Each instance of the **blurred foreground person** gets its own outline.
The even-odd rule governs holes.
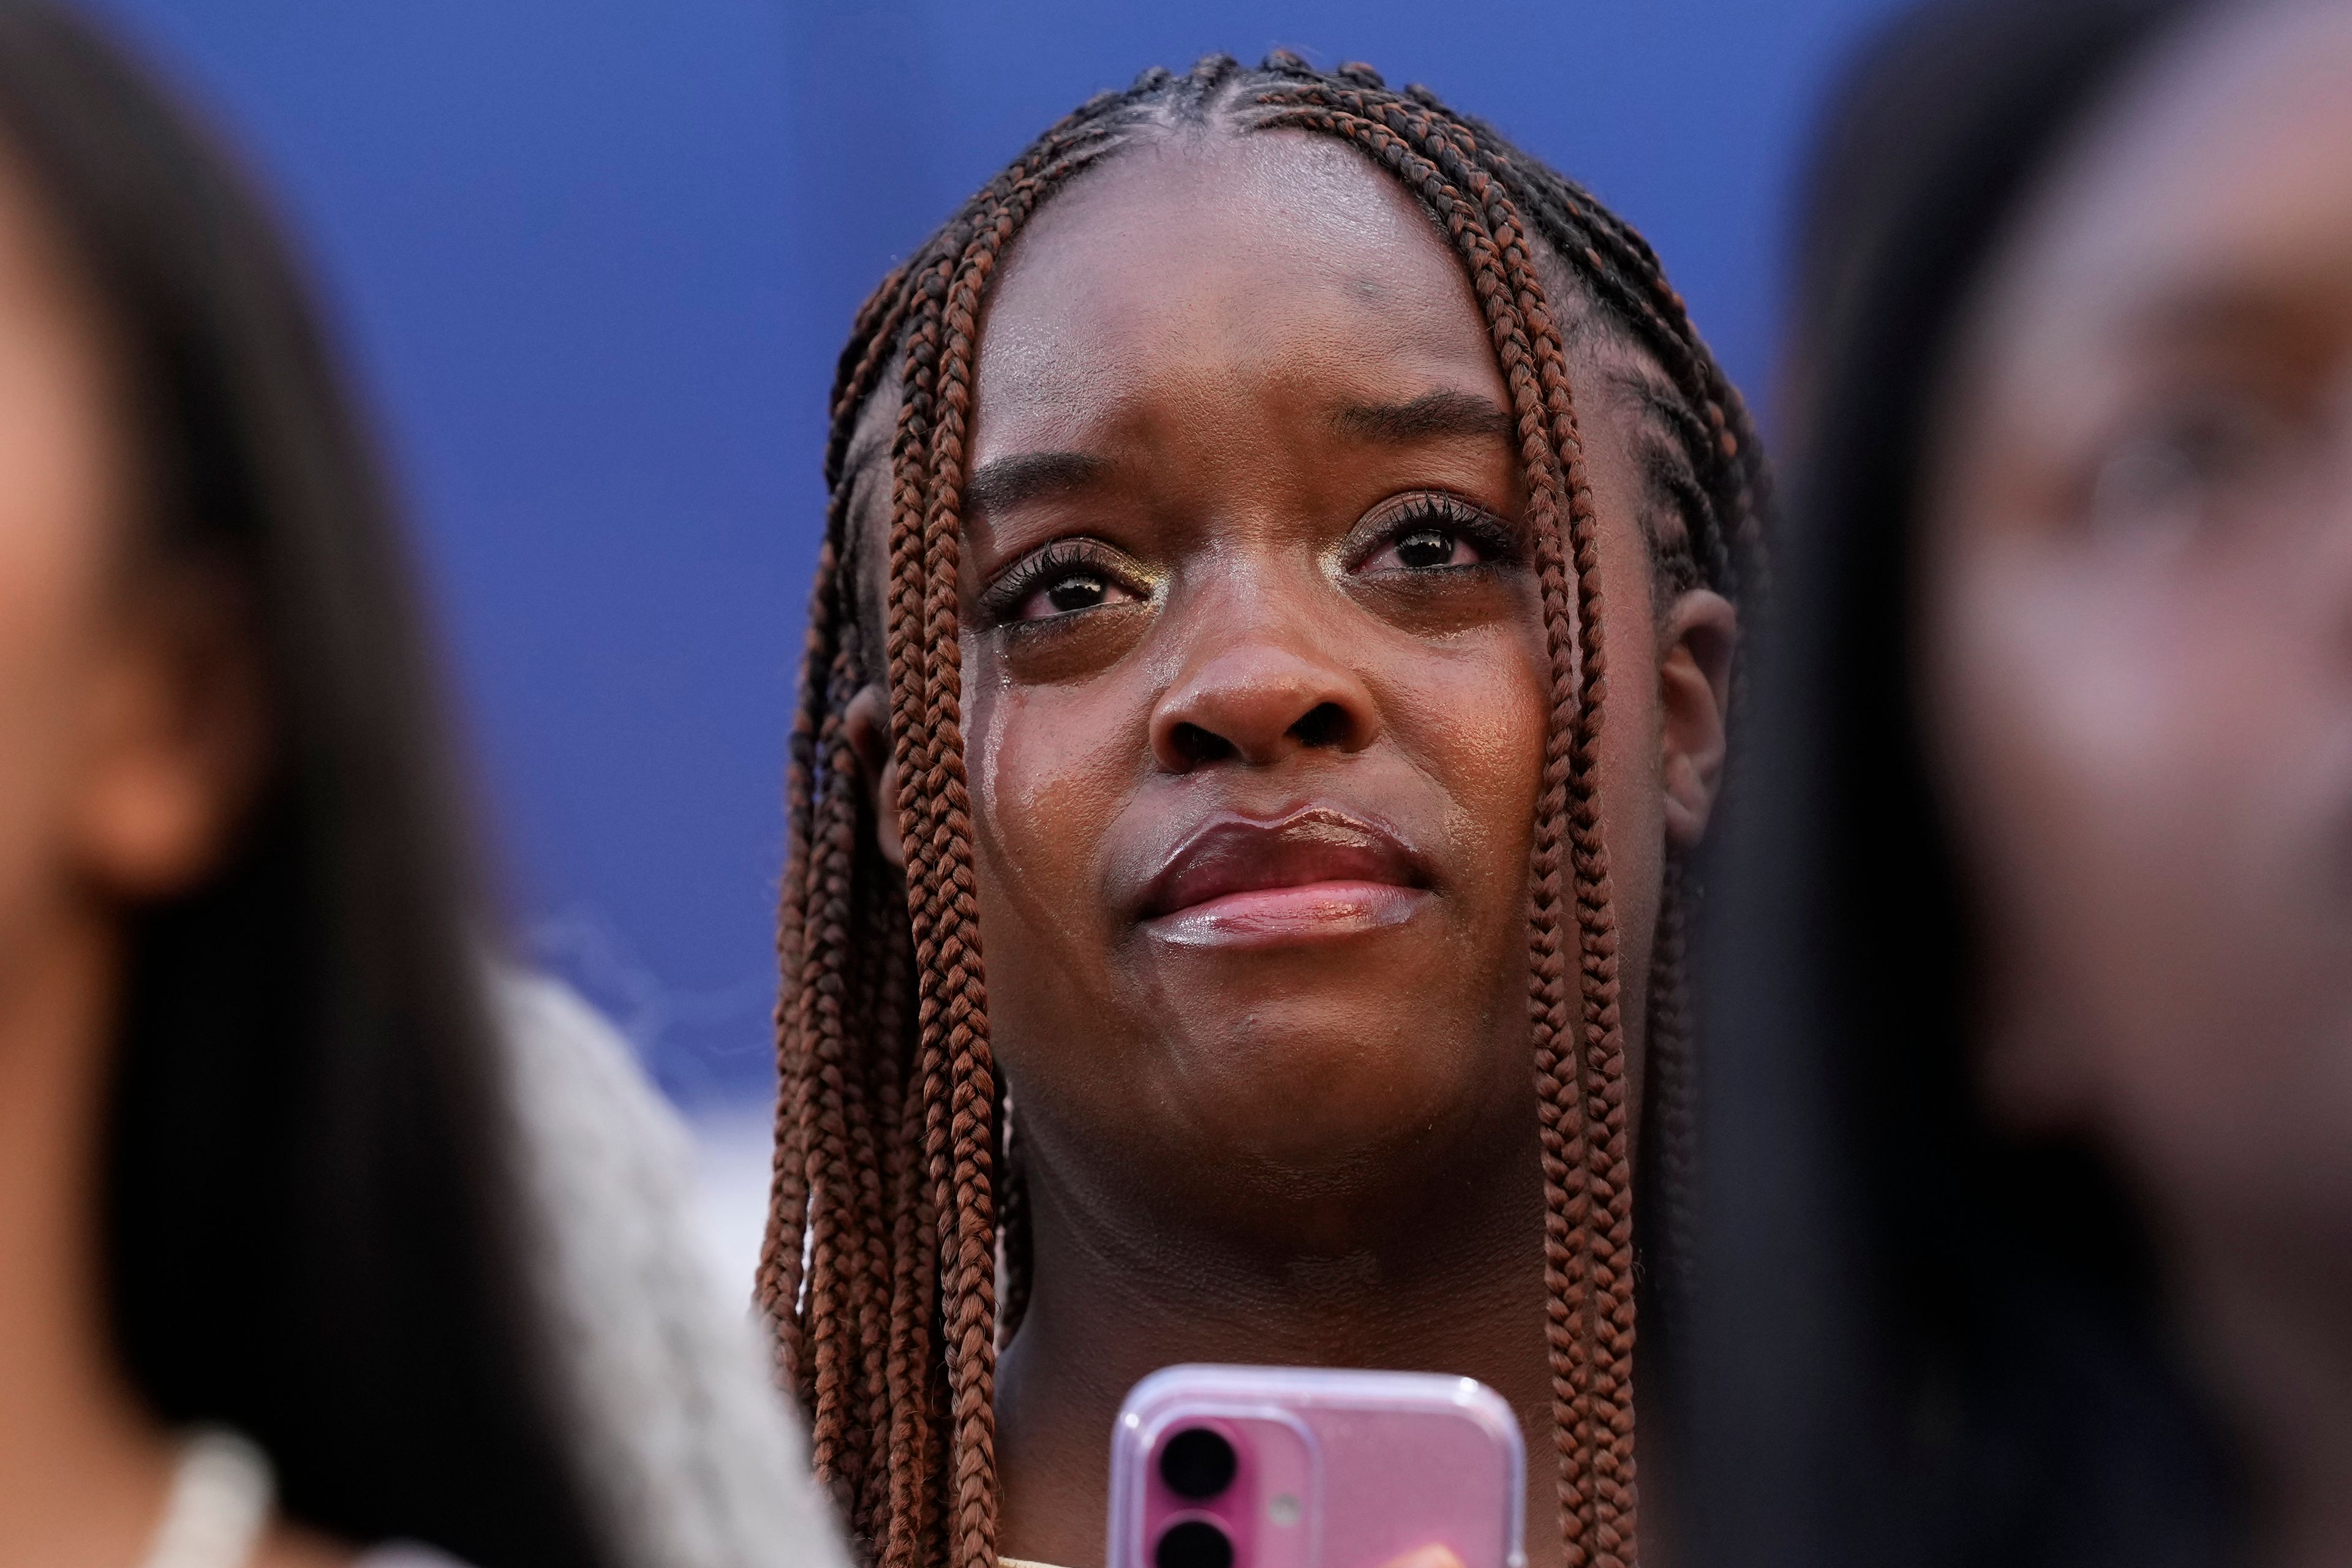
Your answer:
[[[1712,1329],[1698,1397],[1708,1459],[1693,1488],[1708,1564],[2352,1563],[2352,6],[2295,3],[2211,7],[2038,1],[1927,10],[1897,27],[1843,102],[1815,189],[1796,357],[1790,584],[1763,733],[1777,745],[1722,923],[1739,957],[1727,967],[1708,1219]]]
[[[15,1568],[200,1568],[411,1561],[415,1542],[479,1565],[632,1568],[837,1560],[811,1519],[778,1409],[763,1405],[748,1325],[708,1314],[679,1279],[675,1159],[625,1059],[579,1006],[536,982],[490,983],[490,931],[473,880],[407,574],[366,447],[278,239],[203,141],[84,26],[44,6],[0,4],[0,1560]]]

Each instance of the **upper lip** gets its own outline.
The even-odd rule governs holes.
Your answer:
[[[1229,816],[1208,823],[1180,844],[1142,891],[1139,919],[1150,920],[1235,893],[1336,881],[1373,882],[1416,888],[1428,886],[1423,861],[1392,831],[1362,817],[1328,805],[1306,806],[1273,821]]]

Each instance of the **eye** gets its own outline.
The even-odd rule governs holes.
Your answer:
[[[1440,527],[1421,527],[1398,536],[1366,563],[1372,569],[1394,567],[1420,570],[1475,563],[1481,559],[1475,546],[1450,529]]]
[[[1016,625],[1051,621],[1116,604],[1141,602],[1148,595],[1137,574],[1120,553],[1097,540],[1060,540],[1014,563],[988,587],[982,599],[982,617],[992,625]]]
[[[2178,535],[2239,521],[2286,479],[2298,446],[2292,419],[2261,397],[2235,389],[2208,389],[2173,400],[2133,421],[2111,442],[2094,470],[2088,500],[2089,521],[2097,531],[2124,535]]]
[[[1423,491],[1398,497],[1381,505],[1359,526],[1358,536],[1370,535],[1354,569],[1367,574],[1433,573],[1486,564],[1508,557],[1515,541],[1509,526],[1484,509],[1448,492]]]
[[[1036,619],[1089,609],[1106,602],[1119,590],[1104,576],[1091,571],[1072,572],[1032,594],[1022,605],[1017,619]]]

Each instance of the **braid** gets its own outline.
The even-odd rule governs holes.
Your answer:
[[[1668,859],[1651,973],[1647,1067],[1643,1111],[1651,1234],[1651,1268],[1660,1275],[1660,1290],[1667,1295],[1687,1287],[1697,1163],[1696,1084],[1691,1058],[1692,1018],[1687,991],[1688,932],[1692,921],[1690,879],[1677,858]]]
[[[1599,537],[1563,341],[1544,281],[1550,268],[1658,363],[1677,393],[1664,416],[1697,481],[1684,501],[1690,574],[1738,599],[1760,579],[1765,473],[1748,417],[1642,240],[1579,188],[1417,88],[1393,93],[1370,67],[1349,63],[1327,75],[1280,51],[1252,70],[1213,55],[1180,76],[1157,68],[1086,102],[982,190],[865,303],[837,364],[825,464],[830,497],[788,768],[789,858],[780,911],[776,1163],[757,1297],[774,1327],[779,1374],[810,1414],[814,1461],[865,1558],[895,1568],[995,1568],[994,1356],[1026,1307],[1032,1258],[1009,1108],[990,1043],[962,729],[958,578],[979,310],[1007,247],[1036,208],[1070,178],[1121,149],[1192,126],[1293,127],[1349,142],[1402,183],[1431,214],[1467,272],[1506,381],[1525,476],[1549,660],[1551,713],[1530,862],[1529,1005],[1546,1201],[1545,1262],[1561,1527],[1570,1565],[1630,1563],[1635,1556],[1633,1201],[1616,925],[1599,806],[1599,756],[1607,685]],[[879,626],[858,626],[845,459],[858,416],[895,372],[901,398],[890,455],[885,610]],[[843,719],[851,698],[886,663],[903,873],[885,863]],[[1662,942],[1652,1059],[1661,1084],[1682,1084],[1679,923]]]

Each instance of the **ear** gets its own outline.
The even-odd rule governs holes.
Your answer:
[[[129,590],[121,626],[100,662],[82,712],[82,765],[72,820],[78,859],[93,880],[117,897],[152,900],[184,890],[211,872],[225,856],[263,774],[268,746],[263,683],[243,605],[226,581],[190,574],[167,584],[143,584]]]
[[[1738,633],[1738,611],[1726,598],[1711,590],[1695,589],[1679,595],[1660,626],[1660,707],[1662,721],[1662,775],[1668,840],[1675,849],[1689,852],[1702,841],[1719,790],[1727,745],[1728,689]]]
[[[845,735],[873,793],[876,843],[886,862],[903,871],[905,865],[904,849],[898,827],[898,769],[888,731],[887,698],[881,686],[869,684],[859,690],[843,715]]]

